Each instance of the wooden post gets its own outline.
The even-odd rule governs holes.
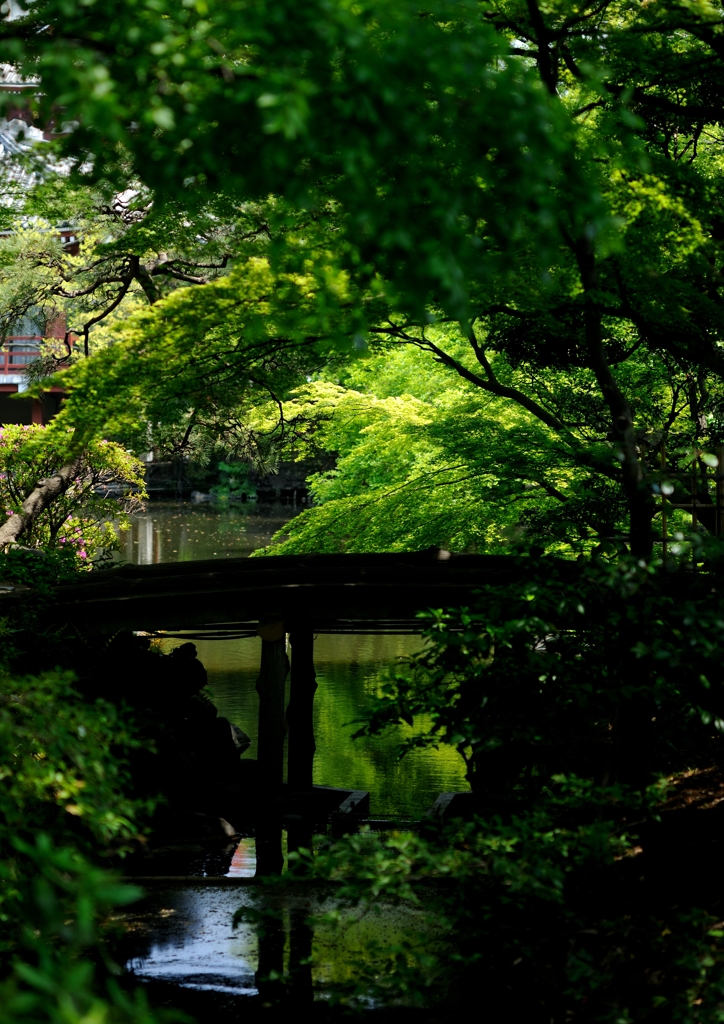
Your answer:
[[[274,803],[269,800],[267,804],[262,803],[260,812],[257,817],[255,827],[256,862],[255,877],[260,878],[271,876],[278,876],[282,874],[284,862],[282,846],[282,828],[279,818],[281,809]]]
[[[292,653],[290,699],[287,711],[287,720],[289,727],[288,760],[288,789],[295,791],[310,791],[313,785],[313,762],[316,749],[313,720],[313,700],[317,687],[313,656],[314,635],[311,626],[294,626],[290,635]]]
[[[257,774],[261,797],[274,799],[280,796],[283,779],[283,748],[286,731],[284,712],[285,681],[289,668],[283,623],[278,622],[259,626],[259,634],[262,638],[261,666],[256,688],[259,698],[259,714],[257,752]]]
[[[284,712],[285,680],[289,670],[283,622],[260,624],[258,631],[262,639],[261,665],[256,687],[259,698],[259,711],[257,753],[257,792],[258,810],[256,826],[257,877],[281,874],[283,866],[281,823],[281,788],[283,783],[285,723]]]

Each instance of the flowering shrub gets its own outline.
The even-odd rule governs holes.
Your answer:
[[[145,495],[142,463],[116,443],[98,439],[86,446],[79,475],[69,489],[39,515],[23,534],[23,546],[66,552],[74,564],[81,565],[97,560],[118,546],[118,531],[128,528],[128,515],[141,507],[141,500]],[[0,428],[0,509],[8,516],[20,510],[23,502],[40,481],[56,472],[67,460],[68,437],[39,425],[5,425]]]

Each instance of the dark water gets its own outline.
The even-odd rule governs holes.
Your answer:
[[[380,904],[376,913],[343,908],[336,923],[323,918],[339,908],[331,897],[292,886],[282,894],[262,893],[259,888],[246,887],[220,888],[188,885],[181,888],[156,887],[134,917],[139,948],[126,967],[140,979],[170,984],[189,989],[249,997],[259,993],[257,974],[275,970],[279,975],[304,966],[292,961],[308,957],[306,968],[307,980],[317,998],[327,998],[332,990],[358,983],[361,970],[383,976],[392,966],[385,954],[375,950],[375,946],[396,945],[412,930],[432,935],[436,927],[427,916],[425,893],[419,907]],[[280,911],[283,940],[269,958],[255,925],[244,921],[233,929],[233,916],[241,908],[257,909],[271,905]],[[309,924],[310,914],[315,918],[312,928]]]

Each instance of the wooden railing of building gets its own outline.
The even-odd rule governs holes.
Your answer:
[[[42,340],[40,336],[9,337],[0,351],[0,374],[21,374],[27,365],[39,357]]]

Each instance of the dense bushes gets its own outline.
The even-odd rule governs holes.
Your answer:
[[[4,1024],[28,1022],[35,1024],[151,1024],[154,1019],[140,991],[129,997],[117,980],[121,970],[110,959],[99,930],[99,921],[110,909],[138,898],[139,890],[120,883],[115,874],[98,864],[111,853],[120,854],[138,837],[139,819],[149,807],[124,796],[129,781],[125,757],[137,742],[118,708],[100,700],[91,703],[81,700],[69,675],[58,672],[27,678],[12,678],[0,670],[0,967],[0,1003]]]
[[[473,791],[469,820],[425,825],[419,835],[356,835],[317,855],[313,871],[343,883],[339,898],[370,909],[384,900],[414,901],[427,906],[434,929],[412,935],[394,951],[394,973],[369,976],[366,991],[409,1002],[428,1000],[461,1010],[477,999],[491,1012],[533,1021],[633,1022],[643,1020],[714,1022],[724,1016],[724,952],[717,838],[722,830],[717,810],[673,811],[663,803],[673,773],[719,762],[722,697],[721,644],[724,637],[724,614],[711,576],[679,573],[620,556],[613,562],[555,565],[530,561],[527,582],[488,587],[475,607],[431,614],[426,647],[384,685],[362,731],[373,732],[420,715],[430,728],[410,744],[452,744],[466,760]]]

